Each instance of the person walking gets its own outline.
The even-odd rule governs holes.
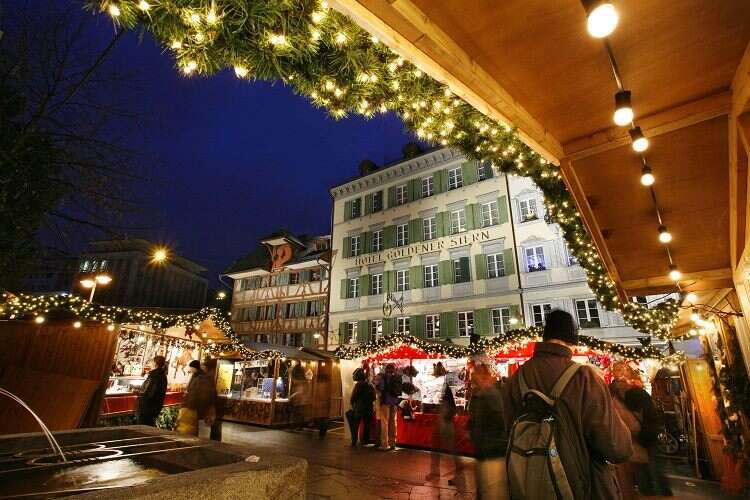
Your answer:
[[[486,364],[478,364],[474,370],[472,376],[472,396],[469,407],[469,419],[468,426],[471,439],[476,451],[476,477],[478,498],[482,500],[500,500],[504,495],[502,484],[504,458],[507,446],[507,438],[503,426],[498,424],[503,421],[502,393],[489,368]]]
[[[551,450],[546,456],[550,463],[562,464],[562,472],[559,467],[554,470],[556,479],[563,471],[569,487],[581,492],[578,497],[607,500],[622,499],[613,464],[623,463],[629,459],[633,451],[629,431],[614,409],[612,399],[603,379],[593,367],[578,365],[572,361],[573,348],[578,344],[577,326],[569,312],[554,310],[547,315],[543,333],[543,341],[536,344],[533,356],[510,379],[503,392],[505,429],[510,433],[516,420],[525,409],[524,401],[535,391],[554,401],[554,408],[561,413],[573,432],[565,435],[570,438],[556,444],[561,448]],[[507,461],[511,462],[514,446],[508,446]],[[563,376],[568,379],[561,388],[556,382]],[[525,387],[523,395],[521,391],[522,382]],[[513,498],[524,498],[516,494]]]
[[[402,391],[402,386],[401,375],[396,373],[396,366],[392,363],[388,363],[385,368],[385,372],[378,384],[378,390],[380,394],[380,423],[381,427],[380,438],[380,444],[379,451],[395,450],[396,425],[397,408]]]
[[[189,370],[192,374],[191,378],[188,384],[183,405],[178,413],[177,426],[177,432],[197,436],[199,431],[199,420],[204,419],[209,426],[213,423],[212,416],[212,409],[215,399],[215,393],[212,382],[208,376],[201,368],[200,360],[192,360],[189,365]]]
[[[354,371],[353,378],[356,382],[350,398],[351,412],[349,420],[351,435],[351,442],[352,446],[356,446],[358,441],[359,435],[360,422],[363,422],[363,435],[361,441],[363,445],[371,443],[371,424],[374,414],[374,405],[376,398],[376,392],[374,386],[367,380],[367,376],[362,368],[358,368]]]
[[[646,449],[637,442],[637,437],[641,430],[641,426],[640,422],[634,413],[625,405],[625,394],[631,388],[629,383],[625,378],[620,378],[612,381],[609,386],[610,392],[613,398],[613,406],[622,420],[630,431],[633,449],[633,453],[628,461],[617,465],[617,475],[624,500],[633,500],[637,498],[635,490],[636,478],[635,473],[640,464],[644,464],[648,462],[648,455]]]
[[[138,398],[138,402],[136,414],[137,423],[141,425],[155,426],[155,421],[162,409],[167,389],[166,360],[164,356],[158,355],[152,359],[152,368],[149,372],[147,377],[141,388]]]

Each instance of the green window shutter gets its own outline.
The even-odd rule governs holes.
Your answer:
[[[510,275],[515,274],[515,263],[513,251],[515,251],[511,248],[503,250],[503,258],[505,273],[506,277]]]
[[[437,236],[438,238],[447,236],[449,232],[449,216],[448,212],[440,212],[436,214]]]
[[[421,198],[421,178],[411,179],[409,182],[409,197],[410,201],[414,201]]]
[[[418,338],[424,338],[425,334],[425,315],[415,315],[410,317],[410,334]]]
[[[358,329],[356,342],[361,343],[365,343],[368,341],[369,333],[369,328],[370,320],[360,320],[358,323]]]
[[[281,285],[288,285],[289,283],[289,272],[284,272],[278,275],[278,283]]]
[[[462,163],[463,184],[467,185],[475,183],[477,180],[477,169],[476,162],[472,160]]]
[[[359,292],[360,296],[365,296],[369,295],[370,289],[370,276],[366,274],[360,276],[359,281]]]
[[[313,333],[307,333],[303,334],[303,347],[309,348],[313,346]]]
[[[475,279],[479,280],[486,279],[487,275],[487,267],[486,256],[483,254],[475,255]]]
[[[345,299],[348,298],[348,279],[345,278],[341,280],[341,284],[340,297],[341,299]]]
[[[362,253],[372,253],[372,234],[370,231],[362,232],[361,238],[362,246]]]
[[[479,227],[475,209],[477,205],[473,204],[469,204],[465,206],[465,212],[466,226],[468,231],[472,230]]]
[[[388,208],[390,208],[396,205],[396,186],[392,186],[388,188]]]
[[[344,237],[342,247],[344,257],[347,258],[351,257],[351,238],[349,237]]]
[[[300,283],[306,283],[310,281],[311,275],[311,271],[309,270],[304,270],[300,272]]]
[[[384,290],[386,293],[390,292],[394,292],[396,288],[396,275],[394,270],[390,270],[388,271],[384,271],[383,276],[384,274]]]
[[[494,177],[494,170],[490,164],[489,162],[482,162],[481,166],[480,167],[483,171],[484,175],[484,179],[490,179]]]
[[[511,329],[523,328],[524,326],[523,318],[521,316],[520,310],[520,306],[516,305],[512,305],[508,308],[510,309],[510,314],[511,318],[515,318],[519,320],[518,321],[515,326],[511,324]]]
[[[417,266],[411,266],[409,274],[409,288],[414,289],[423,288],[423,266],[419,265]]]
[[[438,281],[439,285],[444,285],[454,283],[453,274],[452,261],[447,260],[445,261],[440,261],[438,268]]]
[[[383,336],[389,335],[393,334],[394,330],[394,322],[393,318],[384,318],[383,321]]]
[[[340,322],[339,325],[339,343],[343,345],[346,341],[346,332],[347,322]]]
[[[446,170],[439,170],[434,173],[434,188],[436,193],[442,193],[447,191],[448,177]]]
[[[498,197],[498,204],[499,224],[503,224],[509,222],[509,215],[507,201],[507,197],[505,195]]]
[[[414,243],[422,241],[423,237],[422,219],[413,219],[409,221],[409,242]]]
[[[468,257],[461,257],[459,260],[459,265],[461,270],[461,274],[463,278],[462,282],[466,282],[471,281],[470,261]]]
[[[344,220],[348,220],[352,219],[352,202],[351,200],[345,202],[345,215]]]
[[[366,194],[364,200],[364,214],[366,215],[372,213],[373,209],[373,195],[371,192],[370,194]]]
[[[490,309],[480,309],[474,311],[475,333],[484,336],[492,335],[493,333],[491,323]]]
[[[392,248],[395,247],[396,239],[396,228],[395,224],[390,226],[386,226],[383,230],[383,245],[384,249]]]
[[[458,336],[457,319],[457,312],[441,312],[440,315],[440,329],[441,337],[453,338]]]

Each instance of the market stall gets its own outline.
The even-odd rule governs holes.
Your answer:
[[[451,392],[455,406],[453,421],[455,437],[454,448],[448,451],[469,455],[474,454],[474,448],[469,438],[468,425],[471,400],[471,374],[476,362],[488,363],[500,384],[533,355],[535,342],[528,337],[504,343],[486,341],[470,346],[462,346],[426,341],[406,335],[396,335],[354,348],[341,348],[338,354],[349,359],[341,365],[345,407],[348,405],[352,385],[349,381],[355,368],[362,367],[375,385],[386,364],[392,363],[402,375],[402,381],[405,388],[402,398],[401,409],[398,413],[396,440],[397,445],[429,449],[435,449],[434,433],[439,423],[441,398],[448,388]],[[599,350],[583,345],[575,350],[574,360],[580,363],[593,365],[600,369],[605,382],[609,383],[611,375],[608,369],[611,364],[613,353]],[[371,429],[377,430],[377,426],[372,424]]]
[[[230,353],[219,357],[217,371],[217,391],[222,407],[219,413],[223,420],[271,426],[282,426],[299,425],[323,419],[327,420],[340,414],[340,389],[337,359],[319,351],[278,346],[273,350],[257,351],[256,360]]]

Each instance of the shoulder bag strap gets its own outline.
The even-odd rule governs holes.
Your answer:
[[[551,397],[554,399],[558,399],[561,395],[572,378],[578,370],[582,365],[573,361],[563,372],[554,385],[551,392]]]
[[[524,400],[526,395],[532,393],[538,396],[547,404],[551,406],[554,404],[553,399],[549,397],[541,391],[532,389],[529,389],[528,385],[527,385],[523,375],[523,366],[518,370],[519,380],[519,387],[522,401]]]

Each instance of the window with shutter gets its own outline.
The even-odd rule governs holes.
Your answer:
[[[383,273],[379,274],[374,274],[370,275],[370,295],[379,295],[383,293]]]
[[[435,183],[433,175],[428,177],[422,178],[421,183],[421,192],[422,198],[426,198],[432,196],[435,192]]]
[[[351,209],[351,218],[357,218],[362,216],[362,199],[358,198],[351,201],[352,204]]]
[[[409,237],[408,224],[402,224],[397,226],[396,227],[396,246],[405,246],[409,244]]]
[[[499,335],[503,335],[510,331],[510,326],[511,313],[510,308],[506,307],[492,309],[492,329],[494,334]]]
[[[435,239],[437,236],[437,229],[436,218],[433,216],[422,220],[423,238],[425,241]]]
[[[370,333],[369,340],[372,341],[379,340],[383,335],[383,321],[379,319],[375,319],[370,321]]]
[[[438,265],[434,264],[430,265],[424,265],[424,287],[429,288],[438,286]]]
[[[448,171],[448,190],[451,190],[459,188],[463,186],[463,172],[461,167],[456,167]]]
[[[485,203],[481,204],[480,208],[481,218],[481,227],[486,227],[495,225],[499,223],[499,219],[498,206],[497,201],[492,201]]]
[[[601,325],[596,299],[586,299],[584,300],[576,300],[576,307],[580,328],[599,328]]]
[[[425,334],[426,338],[431,339],[440,338],[440,314],[430,314],[425,316]]]
[[[378,230],[371,233],[372,242],[371,244],[372,252],[378,252],[382,251],[384,247],[383,234],[383,230]]]
[[[498,253],[494,254],[490,254],[486,256],[486,261],[487,277],[491,279],[500,277],[505,276],[505,268],[503,254]]]
[[[467,311],[463,312],[458,312],[458,333],[460,337],[469,337],[473,333],[474,329],[474,315],[473,311]]]
[[[547,303],[542,304],[535,304],[531,306],[532,312],[532,317],[533,325],[539,327],[543,327],[545,322],[546,316],[551,310],[551,304]]]
[[[467,231],[465,209],[458,209],[450,212],[450,234],[455,234]]]
[[[406,183],[402,185],[396,186],[395,197],[395,205],[402,205],[408,202],[408,187]]]
[[[396,291],[405,291],[409,290],[409,272],[408,268],[403,270],[396,270]]]

